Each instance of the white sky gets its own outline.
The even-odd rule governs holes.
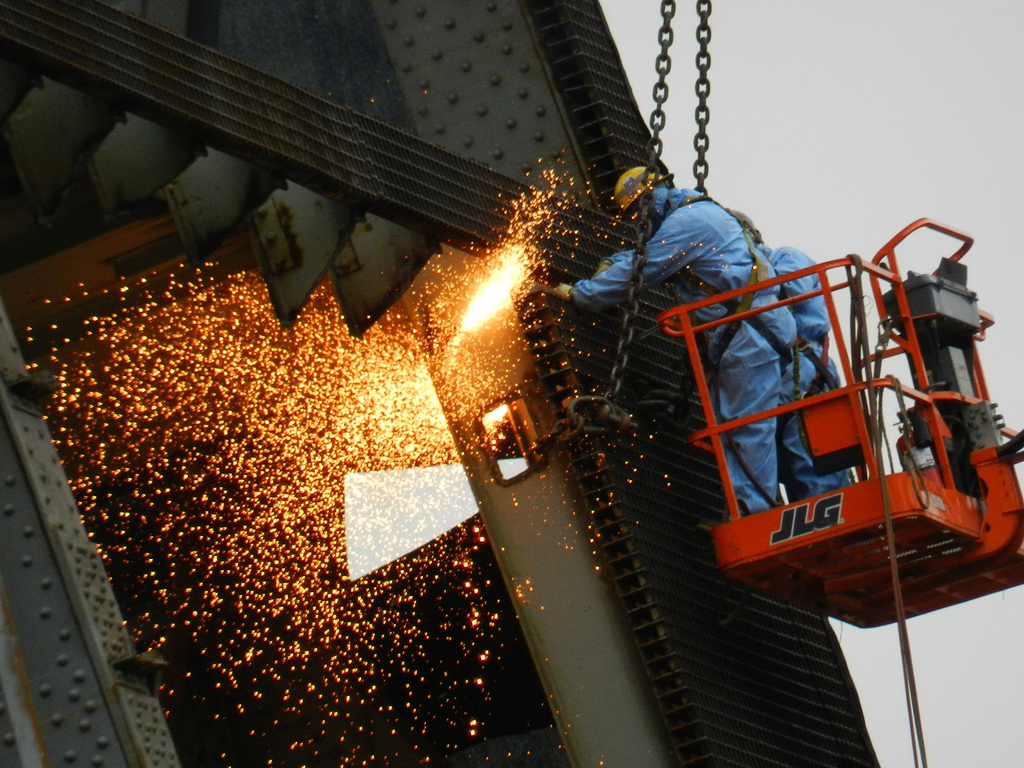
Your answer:
[[[717,200],[752,215],[769,245],[793,245],[822,261],[855,252],[868,258],[909,222],[924,216],[974,236],[976,245],[967,256],[970,286],[997,321],[982,349],[990,389],[1010,427],[1024,428],[1024,399],[1021,395],[1024,263],[1018,242],[1022,212],[1024,105],[1024,5],[1007,0],[967,3],[951,0],[862,0],[856,3],[815,0],[717,0],[712,15],[709,177],[706,188]],[[1024,762],[1024,664],[1024,588],[1017,589],[911,620],[909,627],[930,768],[1019,768]],[[837,624],[882,768],[913,766],[897,638],[892,627],[864,631]],[[664,160],[682,185],[692,183],[696,2],[677,3]],[[649,114],[660,16],[658,0],[601,0],[642,111]],[[917,262],[902,257],[901,268],[930,272],[947,251]]]

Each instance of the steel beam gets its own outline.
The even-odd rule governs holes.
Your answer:
[[[33,402],[45,392],[45,383],[27,374],[5,312],[0,304],[0,460],[0,676],[4,699],[0,712],[0,766],[79,764],[141,768],[177,768],[179,763],[150,678],[140,666],[99,555],[81,523],[78,510],[46,425]]]

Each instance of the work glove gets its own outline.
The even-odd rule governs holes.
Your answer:
[[[601,274],[612,266],[613,266],[613,261],[609,259],[604,259],[600,261],[598,266],[594,273],[593,272],[592,278],[596,277]]]
[[[569,284],[562,283],[552,289],[555,296],[564,300],[569,301],[571,297],[573,286]]]

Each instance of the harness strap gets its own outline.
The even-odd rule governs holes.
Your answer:
[[[817,377],[823,380],[829,389],[836,389],[839,385],[837,378],[827,366],[827,356],[828,338],[826,335],[823,345],[823,352],[821,357],[815,354],[809,343],[804,340],[799,340],[796,349],[806,357],[814,367],[817,373]]]
[[[757,314],[743,319],[762,336],[783,360],[790,363],[793,359],[793,353],[789,346],[781,342]],[[769,278],[769,266],[757,252],[747,230],[741,223],[741,227],[752,261],[751,273],[746,286],[750,287]],[[715,296],[722,292],[696,275],[689,266],[685,265],[676,275],[709,297]],[[738,300],[734,299],[722,303],[731,315],[739,314],[747,311],[751,308],[756,292],[751,290]],[[740,322],[733,322],[726,327],[719,341],[719,348],[723,354],[739,329]],[[680,206],[707,201],[723,207],[706,194],[686,198],[680,202]],[[666,211],[675,210],[674,206]]]
[[[788,361],[792,359],[792,354],[787,345],[782,344],[768,328],[760,317],[755,315],[745,319],[769,344],[781,356]],[[762,258],[756,254],[748,237],[748,244],[753,260],[750,276],[747,283],[749,287],[768,279],[769,268]],[[717,296],[721,292],[693,273],[688,267],[684,267],[678,274],[693,286],[709,297]],[[733,299],[722,303],[732,316],[750,310],[756,291],[745,294],[740,300]],[[720,351],[724,352],[739,329],[740,322],[734,322],[726,326],[718,343]]]

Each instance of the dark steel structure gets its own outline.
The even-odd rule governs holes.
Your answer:
[[[122,284],[131,296],[138,276],[154,274],[185,256],[198,266],[210,259],[261,267],[282,322],[294,322],[312,289],[329,274],[353,332],[362,333],[395,301],[442,243],[473,252],[501,241],[516,199],[540,171],[553,165],[578,183],[564,190],[576,203],[563,208],[542,245],[551,257],[540,279],[583,278],[626,237],[604,206],[620,170],[635,165],[647,137],[597,0],[359,0],[347,3],[292,2],[286,15],[272,2],[151,3],[163,26],[96,0],[0,0],[0,110],[9,157],[2,186],[0,285],[13,322],[5,325],[3,481],[0,489],[4,636],[11,638],[1,661],[0,764],[177,765],[148,688],[150,668],[129,646],[103,650],[89,639],[95,617],[84,607],[76,615],[38,591],[61,581],[68,605],[89,603],[87,586],[102,565],[70,522],[52,523],[41,508],[47,493],[27,480],[42,464],[55,465],[44,435],[19,444],[9,434],[41,424],[32,402],[42,384],[25,377],[20,360],[75,334],[75,319],[104,310],[102,299],[54,308],[30,299],[46,293],[32,269],[56,264],[100,285]],[[722,503],[715,466],[682,439],[687,413],[642,407],[651,391],[679,390],[686,368],[684,348],[658,333],[644,333],[634,347],[624,390],[642,425],[632,438],[583,441],[568,448],[575,480],[590,509],[595,536],[678,765],[747,767],[876,766],[855,690],[826,619],[727,583],[718,571],[706,527],[721,519]],[[588,317],[536,293],[520,309],[523,331],[553,417],[561,415],[569,396],[603,391],[611,366],[619,325],[616,316]],[[70,534],[83,552],[41,582],[34,569],[39,528],[49,531],[52,551]],[[70,262],[59,254],[83,243],[101,243],[114,231],[131,238],[131,247]],[[72,127],[42,148],[36,127],[60,113]],[[649,330],[668,299],[648,290],[638,320]],[[361,228],[369,217],[399,238],[382,245]],[[300,223],[278,220],[280,238],[266,224],[284,204]],[[294,247],[328,229],[332,245],[317,249]],[[55,695],[67,697],[84,712],[51,712]],[[95,739],[100,701],[109,710],[100,748]],[[117,157],[131,157],[131,172],[117,171]],[[49,620],[53,610],[69,612],[67,621]],[[39,327],[31,342],[19,328]],[[46,610],[42,630],[34,614]]]

